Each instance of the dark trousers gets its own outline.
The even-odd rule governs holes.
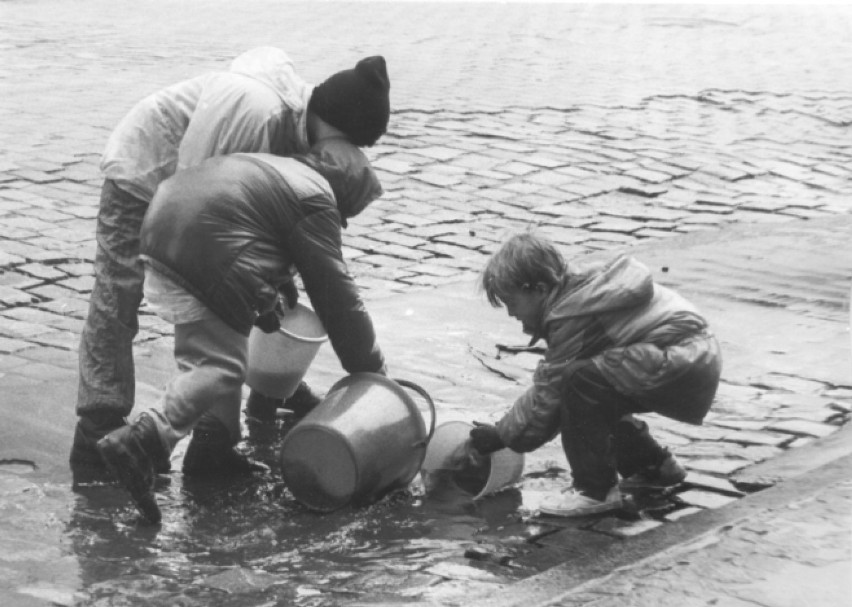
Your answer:
[[[103,185],[96,229],[97,248],[94,263],[95,280],[90,298],[88,314],[82,331],[79,352],[79,381],[76,411],[78,415],[90,414],[96,411],[113,413],[118,417],[126,417],[133,407],[135,395],[135,375],[133,355],[133,340],[138,331],[138,311],[143,295],[144,270],[139,254],[139,234],[148,203],[122,190],[112,180],[106,180]]]
[[[561,421],[561,434],[563,446],[572,474],[575,488],[595,499],[603,499],[607,493],[618,481],[618,474],[628,477],[645,468],[661,464],[670,454],[651,435],[646,423],[629,414],[650,411],[636,401],[616,391],[590,361],[567,374],[563,386],[563,403]]]

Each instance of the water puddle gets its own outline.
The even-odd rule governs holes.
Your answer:
[[[182,476],[178,469],[158,480],[157,495],[164,515],[161,526],[144,526],[123,492],[110,483],[88,482],[66,492],[70,514],[61,540],[78,565],[79,585],[63,590],[81,605],[167,605],[194,606],[297,605],[331,607],[384,596],[416,596],[447,577],[468,585],[506,581],[463,557],[467,548],[489,541],[489,534],[504,534],[513,527],[522,542],[525,526],[521,521],[522,494],[513,488],[476,502],[454,483],[439,483],[426,493],[418,477],[409,487],[365,508],[346,508],[330,514],[315,514],[296,502],[285,487],[275,466],[276,444],[256,445],[252,455],[274,468],[267,476],[236,481],[196,480]]]

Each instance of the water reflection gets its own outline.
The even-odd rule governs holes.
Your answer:
[[[180,473],[179,461],[174,472],[158,478],[157,495],[164,517],[160,526],[143,525],[125,493],[112,483],[95,482],[79,483],[74,487],[72,510],[65,533],[80,565],[80,590],[86,598],[74,604],[100,606],[126,605],[213,606],[280,604],[331,607],[383,592],[428,576],[421,571],[449,559],[463,557],[465,544],[472,544],[492,530],[517,521],[522,498],[518,490],[508,490],[474,503],[469,492],[450,482],[425,493],[419,481],[369,507],[347,508],[325,515],[313,513],[296,502],[283,484],[276,463],[278,441],[250,442],[251,455],[271,466],[270,474],[236,480],[187,478]]]

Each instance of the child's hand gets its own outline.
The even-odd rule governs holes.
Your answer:
[[[473,421],[474,427],[470,432],[470,440],[472,447],[481,454],[486,455],[499,450],[505,448],[505,444],[500,437],[498,432],[496,426]]]
[[[451,470],[462,470],[471,467],[481,467],[486,456],[480,453],[474,448],[470,439],[469,439],[457,447],[447,460],[447,467]]]

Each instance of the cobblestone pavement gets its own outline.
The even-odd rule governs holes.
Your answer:
[[[690,467],[692,484],[678,498],[641,506],[655,515],[598,522],[597,535],[623,538],[704,508],[715,508],[761,486],[738,484],[736,475],[749,466],[834,432],[850,416],[852,389],[848,371],[849,221],[852,214],[852,92],[852,11],[845,6],[791,7],[371,3],[185,2],[178,5],[157,0],[130,9],[112,2],[29,1],[0,4],[0,391],[74,382],[74,356],[91,286],[94,226],[100,182],[96,163],[109,131],[135,101],[155,89],[206,70],[225,68],[232,57],[253,46],[270,43],[287,49],[314,82],[368,54],[383,53],[389,60],[394,111],[389,134],[369,150],[387,194],[352,223],[344,236],[347,258],[375,316],[392,364],[427,385],[448,416],[495,416],[528,378],[535,354],[496,355],[493,345],[518,340],[505,323],[472,335],[462,324],[484,314],[475,309],[441,316],[440,306],[469,286],[488,254],[508,231],[538,224],[571,256],[629,249],[642,254],[662,279],[704,302],[727,336],[726,349],[741,364],[727,368],[713,419],[702,429],[654,420],[658,434]],[[151,397],[168,374],[169,326],[145,313],[139,338],[141,401]],[[521,488],[528,505],[546,484],[567,481],[558,445],[551,445],[531,459]],[[422,328],[394,333],[419,304],[446,335],[463,336],[448,345]],[[320,386],[333,380],[339,370],[325,352],[312,371]],[[453,577],[445,571],[406,581],[426,588]],[[529,574],[552,564],[544,549],[525,563]],[[848,484],[836,490],[848,499]]]
[[[818,492],[765,511],[758,517],[748,517],[653,557],[633,567],[623,569],[542,605],[612,607],[648,606],[693,607],[715,605],[730,607],[797,607],[801,605],[831,607],[847,604],[852,594],[849,576],[852,559],[852,543],[849,539],[849,520],[852,509],[852,481],[847,480],[830,485]]]

